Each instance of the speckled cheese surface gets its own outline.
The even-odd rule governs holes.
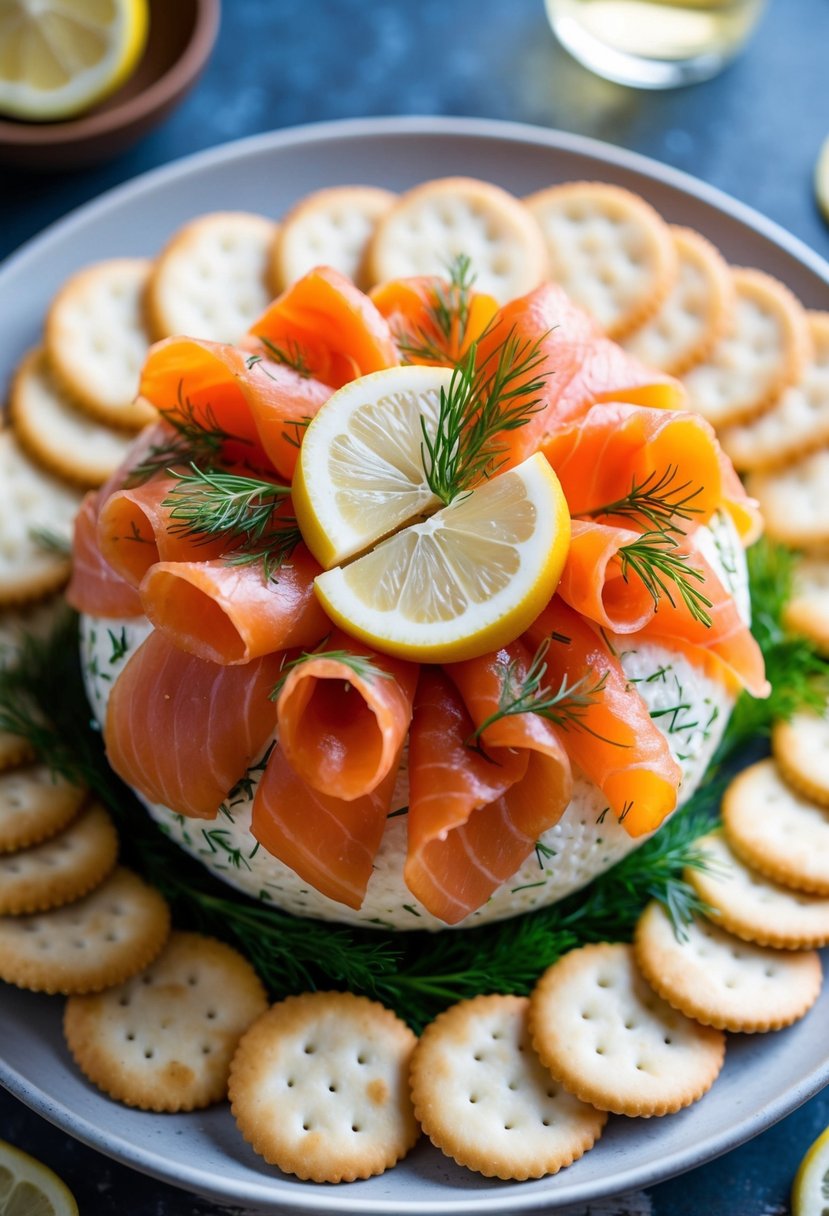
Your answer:
[[[187,819],[158,804],[146,804],[162,830],[223,880],[247,894],[300,915],[349,923],[400,929],[446,929],[407,890],[402,875],[407,833],[406,815],[389,818],[362,909],[354,911],[319,894],[258,845],[250,833],[252,803],[258,775],[253,766],[251,793],[241,795],[209,822]],[[561,820],[539,839],[536,849],[516,874],[458,927],[468,927],[505,918],[549,904],[578,889],[642,843],[631,838],[609,812],[599,790],[577,773],[572,800]],[[611,638],[628,679],[635,683],[683,771],[679,804],[689,797],[702,778],[721,737],[734,701],[726,688],[673,650],[632,636]],[[108,696],[118,672],[151,629],[145,620],[114,621],[82,619],[82,652],[88,693],[95,718],[104,721]],[[747,578],[743,554],[730,522],[721,520],[705,531],[701,547],[737,600],[742,612],[748,617]],[[408,779],[402,767],[394,795],[392,811],[408,804]]]

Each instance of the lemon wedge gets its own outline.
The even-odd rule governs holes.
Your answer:
[[[0,1140],[0,1216],[78,1216],[78,1208],[75,1199],[60,1178],[39,1161],[4,1141]]]
[[[332,395],[306,429],[291,491],[295,514],[306,545],[325,569],[361,552],[410,521],[442,506],[427,484],[421,449],[423,442],[421,419],[432,431],[436,430],[441,389],[448,391],[452,370],[425,366],[405,366],[378,371],[347,384]]]
[[[829,1206],[829,1128],[828,1126],[809,1148],[800,1165],[794,1180],[792,1191],[792,1216],[823,1216]]]
[[[0,0],[0,113],[31,120],[58,120],[68,118],[92,106],[125,82],[137,64],[146,42],[148,22],[148,0],[48,0]]]
[[[407,526],[349,565],[326,571],[316,579],[316,592],[327,614],[346,631],[386,653],[422,662],[445,662],[475,657],[497,649],[519,635],[540,613],[555,591],[570,543],[570,520],[566,501],[555,473],[540,453],[520,465],[489,480],[424,521]]]
[[[825,218],[829,223],[829,137],[827,137],[823,144],[817,163],[815,173],[815,186],[817,201]]]

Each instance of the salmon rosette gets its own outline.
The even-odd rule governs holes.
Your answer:
[[[625,354],[552,284],[501,307],[476,292],[466,264],[448,280],[422,278],[386,285],[367,298],[337,272],[319,267],[276,300],[238,348],[184,337],[168,339],[150,350],[140,392],[160,413],[114,478],[86,502],[77,520],[70,600],[80,612],[87,688],[114,769],[137,793],[166,833],[239,890],[302,915],[406,929],[482,923],[548,904],[588,882],[656,830],[694,790],[715,751],[737,694],[767,695],[762,658],[750,631],[744,546],[756,537],[758,517],[706,422],[684,410],[681,386]]]

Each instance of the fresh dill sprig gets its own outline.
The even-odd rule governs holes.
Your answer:
[[[476,276],[472,269],[471,259],[463,253],[456,256],[448,265],[448,288],[441,280],[436,281],[428,307],[426,324],[420,325],[412,335],[400,335],[397,340],[399,349],[406,360],[451,365],[456,361],[456,351],[461,351],[465,344],[469,319],[470,299]]]
[[[30,527],[28,533],[31,540],[43,551],[61,557],[70,557],[72,550],[71,540],[66,536],[60,534],[46,527]]]
[[[678,466],[669,466],[661,474],[654,471],[639,483],[633,478],[630,493],[617,500],[579,513],[592,518],[615,516],[625,518],[652,531],[683,532],[676,520],[691,521],[693,516],[701,513],[701,508],[693,504],[702,492],[703,486],[694,487],[689,480],[677,486]]]
[[[285,346],[281,346],[263,335],[254,335],[263,345],[271,361],[290,368],[306,379],[311,377],[311,370],[301,346],[296,340],[290,339]],[[246,361],[249,369],[257,362],[262,362],[262,356],[253,355]]]
[[[175,432],[166,442],[152,445],[140,463],[132,468],[126,484],[132,486],[142,483],[157,473],[176,466],[215,464],[226,443],[233,442],[250,445],[251,441],[226,430],[220,425],[211,406],[207,404],[197,409],[189,397],[184,396],[182,380],[177,388],[177,408],[173,410],[159,410],[160,416]]]
[[[565,673],[556,691],[543,686],[548,669],[546,659],[552,639],[547,636],[539,645],[526,671],[522,674],[523,663],[517,659],[498,663],[502,673],[498,708],[479,725],[466,742],[468,746],[474,746],[488,727],[507,717],[527,713],[534,713],[564,729],[570,728],[587,729],[583,719],[587,709],[594,704],[606,685],[608,673],[590,673],[571,683]]]
[[[301,447],[304,437],[304,432],[310,424],[312,420],[308,415],[302,418],[293,420],[284,420],[284,425],[293,431],[293,435],[289,434],[288,430],[282,432],[282,438],[290,445],[298,449]]]
[[[359,655],[343,650],[320,650],[312,652],[304,652],[294,659],[284,662],[280,670],[280,677],[269,695],[271,701],[278,699],[288,677],[292,671],[310,661],[321,659],[339,662],[351,670],[355,675],[364,680],[385,679],[393,678],[392,674],[375,663],[367,656]]]
[[[546,381],[546,373],[537,374],[545,359],[541,346],[542,339],[521,340],[512,329],[505,339],[477,367],[478,345],[473,342],[466,356],[453,370],[448,388],[441,390],[437,422],[433,434],[426,419],[421,417],[422,441],[421,448],[426,479],[433,493],[446,505],[482,478],[494,475],[503,463],[504,448],[497,441],[501,434],[525,426],[541,406],[540,394]]]
[[[671,588],[678,594],[693,619],[709,628],[713,621],[707,610],[713,604],[695,583],[704,583],[704,574],[689,564],[688,556],[679,550],[675,538],[663,530],[657,529],[644,533],[634,541],[620,548],[618,552],[623,580],[627,581],[631,572],[641,580],[657,607],[663,596],[675,607],[676,603]]]

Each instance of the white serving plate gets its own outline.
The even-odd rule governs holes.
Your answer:
[[[737,1146],[795,1108],[829,1082],[829,984],[815,1008],[799,1025],[772,1035],[731,1037],[724,1071],[705,1100],[677,1115],[647,1121],[612,1118],[598,1147],[556,1177],[518,1184],[488,1180],[460,1168],[424,1143],[400,1166],[379,1178],[334,1188],[302,1183],[267,1167],[242,1141],[225,1106],[187,1115],[154,1115],[131,1110],[105,1099],[76,1071],[62,1042],[60,1000],[4,987],[0,989],[0,1081],[36,1111],[85,1143],[135,1168],[202,1195],[271,1213],[499,1213],[554,1209],[658,1182]],[[22,248],[0,268],[0,384],[6,384],[21,353],[38,340],[46,304],[67,275],[85,263],[109,256],[153,254],[180,223],[208,209],[248,209],[278,216],[308,191],[331,184],[371,183],[399,190],[431,177],[462,174],[490,179],[521,195],[562,179],[604,179],[639,191],[670,221],[694,226],[716,243],[733,263],[760,267],[781,278],[810,307],[829,309],[829,265],[776,225],[701,182],[645,158],[580,137],[524,126],[478,120],[407,118],[325,124],[254,137],[187,159],[128,183],[74,213]]]

